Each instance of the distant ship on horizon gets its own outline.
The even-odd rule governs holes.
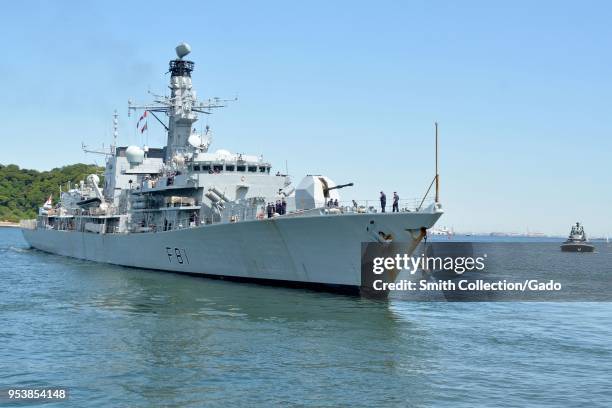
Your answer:
[[[596,247],[588,242],[587,236],[582,225],[578,221],[571,229],[570,233],[567,239],[561,246],[561,250],[564,252],[593,252]]]
[[[435,236],[447,236],[451,237],[451,236],[455,235],[453,229],[450,229],[445,226],[438,228],[432,228],[429,232],[430,235]]]

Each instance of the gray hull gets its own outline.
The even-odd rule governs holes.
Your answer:
[[[561,245],[561,250],[564,252],[593,252],[594,250],[594,246],[590,244],[582,243],[565,243]]]
[[[407,242],[406,251],[412,253],[421,240],[420,229],[432,227],[442,213],[390,213],[384,214],[361,214],[337,216],[291,217],[241,222],[233,224],[218,224],[165,232],[118,234],[102,234],[40,229],[23,229],[23,235],[30,245],[39,250],[70,257],[125,266],[201,275],[211,277],[293,286],[298,286],[345,291],[358,291],[361,285],[361,242],[376,242],[380,232],[393,237],[394,241]]]

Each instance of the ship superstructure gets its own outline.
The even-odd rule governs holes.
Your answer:
[[[411,253],[442,213],[437,197],[433,203],[402,201],[399,212],[389,213],[380,212],[376,201],[341,201],[340,189],[353,183],[339,185],[324,175],[307,175],[295,186],[288,174],[277,171],[262,156],[234,153],[224,150],[210,151],[212,132],[208,126],[199,134],[194,126],[199,114],[208,114],[228,102],[217,98],[198,103],[191,78],[195,63],[186,59],[191,47],[183,43],[176,48],[177,58],[170,61],[170,96],[155,96],[153,103],[140,105],[129,102],[129,111],[143,117],[151,115],[163,125],[168,133],[166,147],[116,146],[118,129],[116,112],[114,119],[115,142],[107,153],[103,186],[98,175],[92,174],[74,188],[62,193],[60,203],[55,207],[42,207],[36,222],[24,223],[24,236],[33,247],[53,253],[101,262],[240,280],[256,280],[266,283],[322,287],[354,291],[360,288],[361,242],[405,242]]]

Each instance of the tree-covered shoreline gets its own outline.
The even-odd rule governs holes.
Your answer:
[[[53,195],[53,203],[55,204],[59,198],[59,192],[60,184],[64,190],[69,182],[73,185],[86,178],[86,176],[93,173],[100,174],[103,168],[95,165],[80,163],[59,168],[55,168],[49,171],[40,171],[28,169],[21,169],[16,165],[11,164],[7,165],[0,164],[0,221],[16,222],[21,219],[34,218],[38,210],[50,195]]]

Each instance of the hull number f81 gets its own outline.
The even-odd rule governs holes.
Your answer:
[[[171,247],[166,247],[166,255],[167,253],[169,263],[188,264],[190,263],[185,248]]]

